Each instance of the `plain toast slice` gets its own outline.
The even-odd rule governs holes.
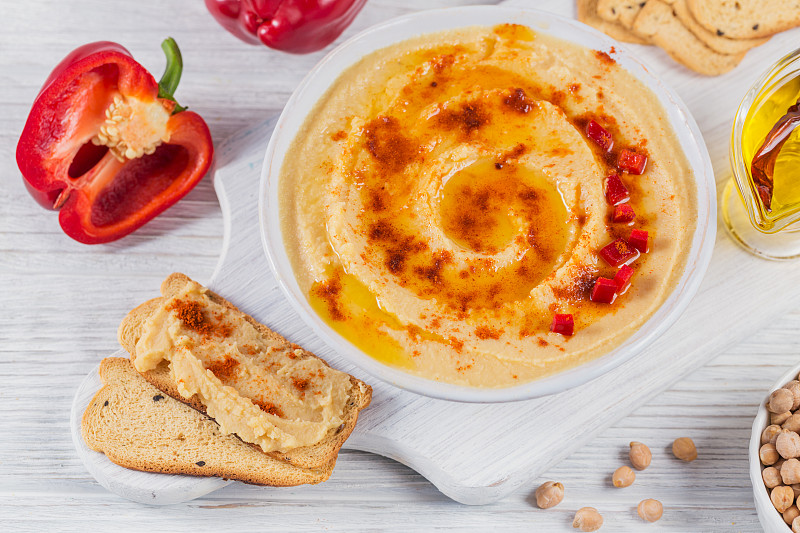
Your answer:
[[[340,426],[329,431],[326,437],[315,445],[298,448],[285,452],[269,452],[271,456],[303,468],[316,468],[327,464],[334,460],[342,446],[355,427],[360,410],[368,406],[371,400],[372,390],[370,386],[351,376],[351,391]],[[162,297],[148,301],[131,311],[123,320],[118,331],[119,342],[131,355],[133,361],[136,356],[136,343],[141,336],[144,322],[163,305],[164,300],[177,295],[186,282],[191,280],[183,274],[174,273],[163,282],[161,288]],[[168,362],[162,362],[157,368],[143,373],[144,378],[157,388],[170,396],[187,404],[201,412],[206,413],[205,406],[196,395],[186,399],[178,392],[177,385],[171,375]],[[294,349],[299,349],[301,358],[310,357],[321,359],[288,341],[280,335],[239,310],[227,300],[209,290],[207,294],[211,300],[241,315],[243,319],[251,323],[264,336]]]
[[[328,479],[333,470],[335,460],[318,468],[308,469],[295,466],[275,458],[244,442],[234,435],[224,435],[213,420],[188,406],[165,395],[146,381],[126,358],[106,358],[101,363],[99,372],[104,385],[96,394],[85,411],[82,420],[82,432],[84,440],[91,449],[103,453],[113,462],[123,467],[148,472],[222,477],[259,485],[288,486],[319,483]]]

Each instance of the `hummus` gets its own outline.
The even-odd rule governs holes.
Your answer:
[[[426,378],[479,387],[505,387],[529,381],[587,361],[611,350],[637,330],[663,302],[683,272],[696,219],[693,176],[658,98],[604,52],[590,50],[513,24],[494,27],[473,27],[421,36],[372,53],[344,72],[312,110],[285,157],[280,178],[281,214],[285,244],[299,283],[317,312],[336,330],[371,356]],[[613,278],[617,269],[604,262],[597,252],[618,238],[627,239],[633,228],[649,231],[650,251],[635,259],[632,286],[610,305],[590,301],[591,290],[598,277]],[[603,181],[611,174],[621,174],[637,217],[632,224],[613,223]],[[649,156],[645,174],[636,177],[616,170],[616,158],[622,148]],[[589,120],[597,121],[613,134],[615,146],[607,153],[584,134]],[[571,338],[549,331],[555,314],[573,314],[576,332]]]
[[[216,303],[210,299],[201,285],[188,281],[184,290],[178,295],[168,299],[144,322],[141,336],[137,342],[134,365],[140,373],[154,369],[163,361],[169,361],[171,374],[181,395],[190,399],[195,393],[225,434],[233,433],[246,442],[258,445],[264,452],[283,451],[316,444],[326,436],[328,431],[341,425],[351,386],[350,375],[331,368],[317,358],[309,357],[300,348],[262,333],[239,312]]]

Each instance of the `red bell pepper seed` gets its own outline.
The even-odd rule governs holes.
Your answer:
[[[625,171],[631,174],[640,175],[643,173],[647,162],[647,155],[637,153],[627,149],[624,149],[620,151],[617,162],[617,168],[622,171]]]
[[[561,334],[567,336],[572,336],[574,332],[574,322],[572,314],[555,314],[551,327],[552,332]]]
[[[600,250],[599,255],[610,265],[614,267],[618,267],[638,257],[639,252],[623,239],[617,239]]]
[[[604,128],[594,120],[590,120],[586,127],[586,135],[606,152],[610,152],[613,147],[614,141],[611,133]]]
[[[629,286],[631,278],[633,274],[634,270],[631,266],[627,265],[623,265],[618,271],[614,278],[614,282],[616,283],[617,287],[617,292],[622,293]]]
[[[636,215],[632,207],[627,202],[622,204],[616,205],[614,211],[612,219],[614,223],[630,223],[635,219]]]
[[[626,201],[630,198],[630,194],[618,174],[612,174],[605,179],[605,195],[607,200],[610,205],[617,205]]]
[[[648,240],[649,235],[647,231],[642,230],[634,229],[631,233],[628,243],[637,250],[642,253],[646,253],[649,251]]]
[[[608,304],[613,303],[616,296],[617,289],[617,285],[615,281],[607,278],[600,277],[596,281],[591,294],[591,301],[598,303],[604,303]]]

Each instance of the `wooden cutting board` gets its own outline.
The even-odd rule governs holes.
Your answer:
[[[264,153],[274,119],[234,135],[218,146],[215,184],[225,220],[225,241],[220,262],[211,280],[201,280],[255,318],[329,361],[333,365],[368,381],[374,388],[373,404],[364,412],[346,447],[380,454],[402,462],[422,474],[446,495],[465,504],[486,504],[497,500],[522,486],[528,487],[535,478],[601,431],[738,340],[743,339],[784,312],[800,298],[800,270],[796,263],[767,262],[741,251],[720,228],[712,262],[697,296],[677,323],[649,348],[620,367],[591,382],[558,395],[522,402],[499,404],[462,404],[421,397],[378,381],[349,364],[322,343],[293,310],[278,287],[262,250],[258,216],[258,186]],[[660,76],[683,96],[702,129],[717,172],[718,190],[727,179],[727,141],[736,105],[761,70],[793,48],[788,37],[780,36],[749,53],[742,68],[719,78],[704,78],[687,72],[655,48],[637,47],[636,53],[655,66]],[[77,448],[95,477],[112,491],[138,501],[169,503],[199,496],[228,483],[220,480],[199,480],[178,476],[166,477],[122,470],[83,446],[79,436],[80,413],[99,384],[96,374],[88,376],[74,401],[72,426]],[[573,3],[555,0],[544,2],[513,2],[573,16]]]

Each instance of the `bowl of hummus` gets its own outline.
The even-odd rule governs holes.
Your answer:
[[[544,12],[492,6],[478,6],[422,12],[385,22],[348,40],[318,63],[290,98],[267,148],[260,193],[262,242],[279,283],[294,308],[315,332],[344,358],[376,377],[413,392],[456,401],[488,402],[521,400],[558,392],[588,381],[627,361],[665,331],[680,315],[696,291],[709,262],[715,236],[715,187],[710,160],[697,126],[678,96],[617,42],[580,23]]]

